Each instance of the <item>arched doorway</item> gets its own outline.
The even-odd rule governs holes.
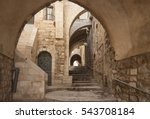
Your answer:
[[[52,77],[51,79],[52,76],[52,72],[51,74],[52,70],[51,72],[52,68],[52,58],[50,54],[50,53],[47,52],[47,51],[43,51],[39,53],[38,58],[38,66],[45,71],[48,75],[48,85],[51,85],[52,83]]]

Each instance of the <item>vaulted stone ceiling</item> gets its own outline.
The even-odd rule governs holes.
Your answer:
[[[69,47],[70,51],[72,51],[74,47],[74,46],[82,44],[85,42],[86,42],[87,34],[86,29],[81,29],[79,30],[73,34],[71,38],[70,37]]]
[[[150,50],[150,39],[149,41],[150,33],[150,0],[69,0],[80,5],[84,7],[88,10],[99,20],[100,20],[103,25],[107,31],[111,40],[112,45],[114,48],[116,52],[116,59],[121,59],[125,58],[142,53],[149,52]],[[0,3],[0,53],[2,53],[12,58],[14,57],[14,53],[18,38],[24,25],[29,18],[49,3],[55,2],[57,0],[1,0]]]

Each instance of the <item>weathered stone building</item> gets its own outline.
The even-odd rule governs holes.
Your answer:
[[[2,0],[0,3],[1,12],[0,10],[0,35],[0,101],[29,101],[27,100],[34,101],[38,100],[43,101],[150,101],[150,52],[149,27],[150,17],[149,9],[150,1],[128,0],[116,0],[112,1],[108,0],[92,0],[94,1],[86,0],[64,0],[60,1],[52,0],[42,0],[36,3],[36,0],[6,1]]]

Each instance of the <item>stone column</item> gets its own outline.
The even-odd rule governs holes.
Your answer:
[[[84,61],[86,60],[85,57],[85,45],[84,45],[80,46],[81,61],[83,63],[80,65],[85,66],[86,62]]]
[[[59,1],[55,2],[55,17],[56,31],[55,36],[56,34],[56,38],[61,39],[65,38],[64,37],[64,26],[63,22],[64,24],[63,19],[64,19],[63,16],[64,18],[63,7],[63,2],[62,1]]]
[[[13,60],[6,56],[2,54],[0,54],[0,101],[12,101],[12,74]]]
[[[69,20],[68,13],[69,4],[67,0],[64,0],[63,2],[64,8],[63,6],[64,17],[63,21],[64,19],[64,32],[65,46],[66,46],[65,49],[65,58],[66,56],[65,63],[65,67],[64,72],[65,78],[63,82],[63,83],[67,83],[71,84],[72,82],[72,80],[70,76],[69,75],[69,62],[70,64],[69,55],[69,24],[68,26],[69,22],[68,18]]]

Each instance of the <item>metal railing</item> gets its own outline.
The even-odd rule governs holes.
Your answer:
[[[11,71],[13,71],[13,75],[12,88],[12,92],[15,93],[16,93],[17,88],[18,80],[20,69],[19,68],[15,68]]]
[[[117,79],[115,79],[112,81],[114,96],[121,99],[121,101],[132,101],[136,102],[134,101],[141,102],[150,101],[150,93],[147,92],[138,88],[134,87],[130,85],[129,84]]]

